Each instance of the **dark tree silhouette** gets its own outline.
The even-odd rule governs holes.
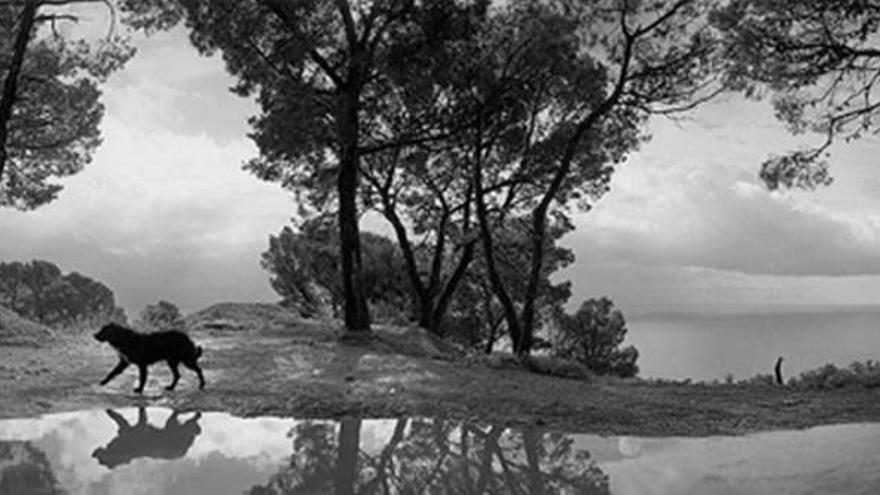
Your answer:
[[[768,188],[789,187],[811,188],[831,183],[826,159],[828,147],[838,140],[849,141],[876,132],[876,119],[880,112],[880,102],[877,83],[880,78],[880,42],[878,38],[880,5],[867,1],[810,0],[795,2],[776,0],[734,0],[719,4],[712,16],[713,22],[724,34],[724,54],[730,86],[754,98],[772,92],[776,116],[796,135],[810,130],[825,136],[819,145],[771,157],[762,164],[760,175]]]
[[[639,369],[636,363],[639,354],[635,346],[620,347],[624,340],[627,332],[625,320],[622,313],[615,308],[610,298],[604,297],[597,299],[589,299],[583,302],[578,311],[573,315],[558,313],[558,332],[553,347],[554,354],[581,362],[598,374],[612,374],[625,377],[635,376]]]
[[[360,161],[364,156],[401,145],[398,139],[390,140],[384,131],[400,110],[388,102],[397,98],[396,93],[386,91],[388,79],[405,67],[394,47],[396,38],[427,33],[434,42],[421,45],[424,50],[435,50],[444,44],[445,31],[429,31],[433,21],[473,7],[451,1],[431,2],[431,9],[409,1],[357,3],[346,0],[291,2],[279,0],[123,0],[121,4],[131,25],[147,29],[166,28],[184,19],[192,32],[191,40],[202,52],[222,51],[229,71],[239,79],[234,91],[244,96],[256,94],[263,113],[250,120],[261,155],[246,166],[260,178],[302,191],[319,203],[335,200],[338,214],[342,282],[346,338],[361,338],[371,327],[363,277],[357,205]],[[412,143],[432,139],[417,127],[404,141]],[[409,61],[431,54],[409,53]]]
[[[60,488],[50,463],[44,452],[35,447],[30,442],[6,441],[0,441],[0,494],[15,495],[19,494],[36,495],[64,495],[66,492]]]
[[[113,71],[119,68],[134,53],[121,38],[108,38],[95,47],[84,42],[66,40],[54,29],[41,29],[46,23],[65,22],[78,19],[69,12],[59,13],[57,7],[95,0],[10,0],[0,2],[0,115],[0,207],[9,206],[25,210],[35,208],[55,199],[62,186],[49,180],[77,173],[91,160],[92,153],[100,142],[99,126],[104,110],[100,97],[99,84]]]
[[[294,451],[288,464],[271,478],[267,484],[253,487],[247,492],[251,495],[284,495],[298,493],[377,494],[523,494],[609,494],[608,478],[591,459],[587,451],[575,449],[571,438],[560,434],[544,433],[534,429],[519,430],[437,420],[397,420],[384,447],[367,449],[360,443],[361,419],[343,419],[339,424],[308,422],[297,425],[291,433]]]

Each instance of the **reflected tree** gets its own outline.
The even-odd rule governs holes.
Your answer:
[[[60,488],[50,463],[44,452],[35,447],[30,442],[9,441],[0,443],[0,494],[60,495],[67,493]]]
[[[342,420],[339,424],[304,422],[291,431],[294,451],[288,464],[272,477],[267,484],[250,488],[249,495],[277,495],[298,493],[375,494],[481,494],[485,493],[580,494],[609,494],[608,478],[597,466],[587,451],[575,449],[571,438],[565,435],[545,433],[535,429],[517,430],[501,427],[433,420],[396,420],[383,445],[361,444],[362,420],[351,418]]]

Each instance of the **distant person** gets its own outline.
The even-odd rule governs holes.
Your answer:
[[[781,355],[777,360],[774,368],[775,372],[775,380],[777,385],[783,385],[784,383],[782,373],[782,364],[784,359]]]

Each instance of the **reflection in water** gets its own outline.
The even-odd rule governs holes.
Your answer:
[[[29,419],[0,420],[0,495],[113,495],[186,495],[378,494],[533,494],[698,495],[822,493],[871,495],[880,493],[880,424],[844,425],[734,437],[678,438],[604,437],[428,419],[305,421],[286,418],[239,418],[222,413],[178,414],[163,408],[132,409],[64,413]]]
[[[0,495],[60,495],[64,493],[58,486],[56,479],[46,455],[29,442],[13,441],[0,441]]]
[[[573,493],[580,494],[609,494],[607,477],[590,458],[587,450],[574,450],[572,438],[559,434],[543,434],[533,429],[517,430],[438,420],[397,420],[385,446],[364,450],[360,443],[361,419],[343,419],[337,429],[334,424],[307,422],[297,425],[292,433],[294,451],[289,462],[267,484],[252,487],[248,495],[282,495],[298,493],[373,494],[482,494],[486,493],[541,494]]]
[[[169,416],[163,429],[149,424],[145,407],[139,407],[138,412],[138,422],[132,426],[120,413],[109,409],[105,412],[118,427],[117,435],[106,446],[97,448],[92,454],[101,464],[111,469],[128,463],[137,458],[174,459],[183,457],[192,445],[195,439],[201,432],[198,422],[202,414],[198,412],[188,420],[181,424],[178,418],[179,413],[175,411]]]

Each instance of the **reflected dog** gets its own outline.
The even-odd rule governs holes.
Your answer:
[[[173,380],[165,389],[173,391],[179,379],[178,364],[183,364],[197,373],[199,380],[199,389],[204,388],[205,383],[202,371],[197,362],[203,351],[201,347],[195,345],[191,339],[183,332],[174,330],[143,334],[114,323],[110,323],[102,327],[94,336],[96,340],[110,344],[119,355],[120,361],[99,384],[104,386],[121,373],[131,364],[138,366],[139,372],[139,383],[135,393],[142,393],[146,382],[149,365],[159,361],[166,361],[173,375]]]

